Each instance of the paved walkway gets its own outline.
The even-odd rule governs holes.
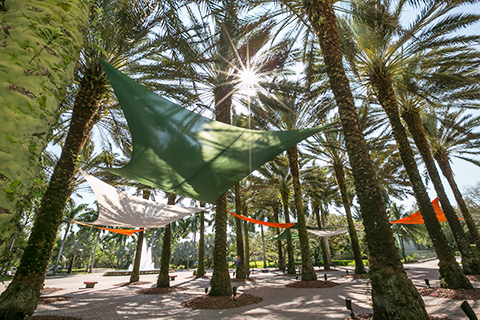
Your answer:
[[[338,271],[327,272],[328,280],[340,283],[337,287],[325,289],[299,289],[284,287],[287,283],[295,281],[293,277],[280,275],[278,272],[258,273],[251,275],[259,280],[245,283],[232,282],[232,286],[240,284],[239,291],[262,297],[263,301],[257,304],[240,308],[220,310],[193,310],[182,307],[180,303],[205,294],[203,289],[209,285],[209,279],[194,279],[191,271],[178,271],[176,280],[171,282],[171,286],[181,286],[190,288],[185,291],[161,295],[141,295],[134,292],[140,289],[155,286],[157,275],[142,275],[139,280],[153,282],[142,286],[116,287],[112,284],[127,282],[130,278],[125,276],[105,277],[99,274],[47,277],[46,287],[64,288],[64,290],[49,293],[44,296],[68,296],[69,300],[38,306],[35,315],[59,315],[80,317],[85,320],[156,319],[204,319],[208,320],[219,319],[260,319],[264,320],[291,319],[342,319],[348,317],[349,313],[345,307],[344,299],[349,296],[352,300],[355,314],[362,313],[371,313],[370,287],[367,280],[342,278],[346,270],[353,272],[353,268],[342,268]],[[424,297],[429,315],[446,316],[453,320],[468,319],[460,308],[462,301],[430,297]],[[407,265],[407,273],[417,287],[425,287],[424,279],[428,277],[432,286],[439,286],[437,265],[438,260]],[[82,281],[99,281],[94,289],[86,289]],[[480,315],[480,301],[468,301],[476,312]],[[323,280],[323,272],[317,272],[318,278]],[[0,284],[0,293],[6,287]],[[473,285],[480,286],[480,282]]]

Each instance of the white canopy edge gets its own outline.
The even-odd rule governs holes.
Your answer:
[[[80,172],[85,178],[96,196],[99,209],[99,215],[96,221],[91,223],[95,225],[110,226],[132,228],[136,227],[141,228],[161,228],[188,215],[206,210],[203,208],[190,208],[173,205],[166,205],[157,203],[153,201],[140,198],[119,190],[95,177],[80,170]]]
[[[343,234],[348,232],[348,228],[341,228],[343,229],[333,230],[315,230],[307,229],[307,232],[312,233],[310,234],[316,235],[321,237],[325,237]],[[360,224],[359,224],[354,227],[357,228],[362,225]]]

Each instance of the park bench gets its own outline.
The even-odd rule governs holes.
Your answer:
[[[178,275],[169,275],[170,280],[173,281],[174,281],[177,276]]]
[[[263,273],[268,273],[269,271],[269,269],[261,269],[259,270]]]
[[[84,283],[86,286],[86,288],[94,288],[95,284],[99,283],[98,282],[92,281],[85,281]]]

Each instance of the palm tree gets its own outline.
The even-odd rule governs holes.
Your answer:
[[[134,263],[129,282],[131,283],[139,281],[140,269],[141,258],[142,248],[144,240],[144,231],[140,231],[139,233],[138,231],[137,245],[136,247]],[[146,189],[143,189],[143,199],[149,200],[151,194],[150,190]]]
[[[198,267],[196,276],[199,277],[203,277],[205,274],[205,267],[204,263],[205,257],[204,253],[205,251],[205,219],[205,211],[201,211],[200,214],[199,239],[199,244],[198,263]],[[204,202],[200,202],[200,207],[205,207],[205,203]]]
[[[322,155],[332,166],[335,178],[340,191],[343,204],[347,219],[349,233],[352,244],[352,249],[354,254],[355,264],[355,273],[360,274],[365,274],[366,272],[364,266],[358,238],[352,216],[350,207],[350,203],[345,180],[345,170],[344,170],[346,154],[343,150],[343,136],[340,132],[331,130],[322,134],[318,134],[313,137],[313,142],[308,145],[310,151],[317,155]]]
[[[57,108],[67,88],[73,81],[74,70],[87,28],[90,1],[77,0],[62,4],[45,6],[36,2],[22,0],[12,2],[0,1],[0,13],[2,22],[2,54],[0,58],[0,102],[3,107],[2,112],[7,120],[3,122],[0,131],[0,150],[2,150],[2,159],[0,163],[0,187],[4,192],[0,192],[0,226],[11,219],[15,214],[19,214],[18,209],[25,206],[25,196],[33,192],[34,178],[41,170],[40,155],[48,143],[51,133],[51,129],[58,116]],[[11,237],[11,230],[2,231],[2,237]],[[48,19],[39,19],[40,14]],[[10,28],[15,32],[9,32]]]
[[[169,266],[171,254],[171,242],[172,228],[171,223],[165,227],[164,232],[162,247],[161,263],[160,267],[160,271],[157,282],[157,287],[162,288],[167,288],[170,286],[169,279],[170,279],[168,274],[169,270]],[[168,201],[167,204],[170,205],[175,205],[176,195],[174,194],[167,194]]]
[[[352,27],[348,28],[347,23],[343,23],[345,35],[350,35],[345,45],[353,49],[354,54],[348,57],[354,70],[371,85],[381,106],[385,111],[392,127],[394,136],[399,149],[401,158],[413,187],[414,193],[432,239],[437,255],[441,261],[440,266],[440,272],[444,285],[453,288],[467,288],[471,286],[456,262],[438,221],[415,162],[413,151],[410,146],[406,132],[400,120],[399,107],[393,85],[394,77],[397,73],[402,74],[406,71],[401,67],[413,55],[426,52],[426,48],[434,49],[435,44],[439,50],[443,44],[437,45],[435,39],[443,39],[443,32],[435,32],[443,24],[442,20],[437,24],[427,22],[444,17],[445,13],[452,9],[453,5],[444,5],[437,7],[430,5],[423,11],[408,32],[404,32],[397,40],[397,21],[406,3],[399,3],[396,8],[390,9],[390,3],[371,3],[367,4],[361,3],[352,3],[352,10],[357,14],[351,23]],[[408,121],[412,134],[432,178],[435,183],[439,198],[443,199],[442,204],[462,255],[465,272],[476,273],[480,265],[468,244],[466,238],[453,209],[450,205],[441,185],[439,178],[429,152],[428,145],[424,136],[418,128],[418,124],[413,128],[415,121]],[[412,109],[410,105],[408,110],[403,113],[409,119],[406,112]],[[354,40],[351,35],[355,35],[358,39]],[[409,113],[412,117],[415,113]]]
[[[455,181],[450,162],[454,157],[467,161],[480,167],[480,162],[471,156],[477,156],[479,148],[480,134],[474,131],[479,127],[480,117],[471,115],[464,115],[464,110],[461,109],[453,111],[448,109],[442,115],[442,119],[438,119],[435,113],[428,114],[423,117],[424,128],[429,141],[433,156],[442,171],[452,190],[458,205],[464,217],[471,235],[477,247],[480,248],[480,236],[475,223],[466,205],[462,195]]]
[[[12,319],[23,318],[25,314],[33,314],[44,279],[45,273],[51,253],[55,237],[65,204],[71,193],[77,158],[94,124],[100,115],[99,106],[108,89],[108,81],[97,59],[101,57],[120,68],[126,59],[140,58],[142,50],[149,50],[150,46],[140,45],[142,41],[147,41],[149,32],[156,26],[158,21],[164,21],[163,14],[158,2],[152,2],[145,0],[116,2],[118,1],[105,0],[94,3],[90,18],[90,32],[87,36],[77,71],[78,87],[75,98],[69,131],[62,149],[62,153],[56,165],[48,187],[43,198],[32,232],[18,271],[7,289],[0,297],[0,317],[8,312]],[[17,297],[20,292],[28,298],[19,303]]]
[[[260,184],[269,187],[279,194],[282,206],[284,218],[286,223],[290,223],[290,211],[289,213],[291,190],[291,177],[288,165],[288,159],[284,156],[277,156],[275,159],[269,162],[258,169],[259,174],[263,176],[263,180]],[[295,266],[293,242],[292,241],[290,229],[286,229],[287,257],[288,257],[287,266],[287,274],[295,274]],[[257,180],[256,186],[259,184]]]
[[[394,244],[392,231],[387,219],[386,210],[383,199],[362,131],[362,127],[354,103],[353,97],[342,61],[343,57],[340,47],[340,40],[332,1],[310,1],[303,3],[303,8],[312,30],[319,39],[321,50],[330,84],[335,97],[342,126],[356,190],[362,213],[370,256],[371,266],[369,270],[372,288],[374,319],[410,318],[421,319],[428,319],[424,303],[412,283],[407,277]]]
[[[245,266],[245,260],[242,231],[242,223],[240,218],[235,217],[236,241],[237,255],[240,261],[236,266],[236,279],[245,279],[246,275]],[[242,201],[241,196],[240,183],[235,184],[235,210],[238,214],[242,214]]]

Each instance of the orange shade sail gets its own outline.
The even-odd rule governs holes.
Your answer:
[[[421,215],[421,211],[418,211],[407,217],[394,221],[389,222],[392,224],[424,224],[424,221]],[[439,222],[443,222],[447,221],[447,220],[444,213],[439,204],[439,200],[437,196],[432,202],[437,218]]]
[[[112,232],[124,235],[132,236],[134,233],[146,230],[147,229],[122,229],[106,228],[100,227],[85,223],[70,219],[72,221],[78,224],[95,228]]]
[[[229,213],[243,220],[258,224],[259,224],[267,226],[279,228],[289,228],[296,224],[294,223],[276,223],[266,222],[254,219],[240,215],[232,212],[226,211]]]

